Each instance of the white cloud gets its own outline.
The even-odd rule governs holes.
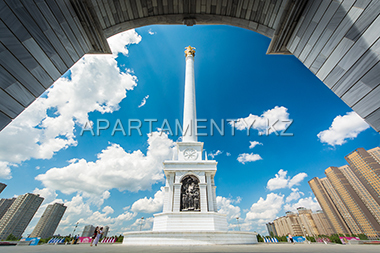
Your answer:
[[[163,180],[164,176],[162,170],[162,162],[172,157],[174,143],[165,133],[154,132],[148,135],[148,148],[146,156],[139,150],[129,153],[124,150],[119,144],[112,144],[96,156],[98,158],[95,162],[87,161],[84,159],[73,159],[68,166],[61,168],[54,168],[50,169],[44,174],[37,175],[36,179],[42,182],[45,187],[54,190],[60,190],[62,193],[69,194],[76,192],[82,192],[91,195],[96,195],[101,194],[105,191],[116,188],[121,191],[125,190],[132,191],[146,190],[150,189],[151,185]]]
[[[288,109],[282,106],[275,106],[274,108],[266,111],[261,115],[259,116],[251,114],[245,118],[239,118],[236,123],[230,122],[231,127],[235,123],[235,128],[239,130],[244,130],[250,128],[258,130],[260,134],[271,134],[275,131],[279,134],[281,133],[277,131],[281,131],[286,129],[290,123],[289,114],[287,111]]]
[[[261,196],[260,198],[257,202],[252,205],[249,211],[246,215],[246,220],[258,220],[259,223],[267,222],[272,220],[276,218],[277,215],[280,211],[284,202],[284,195],[280,195],[273,193],[269,193],[271,194],[267,194],[265,201]]]
[[[126,96],[127,90],[132,90],[136,85],[136,77],[131,75],[128,71],[124,73],[120,71],[114,56],[106,55],[86,55],[71,68],[71,80],[64,78],[59,79],[40,97],[25,110],[4,129],[0,133],[0,161],[17,164],[32,158],[39,159],[49,159],[60,150],[77,145],[74,131],[76,125],[83,126],[88,120],[88,113],[96,111],[103,113],[111,113],[119,108],[119,104]],[[134,31],[130,31],[111,37],[119,44],[137,43],[142,38]],[[116,51],[127,53],[127,49],[115,48]],[[111,47],[116,48],[112,42]]]
[[[227,152],[226,151],[226,156],[231,156],[231,153]]]
[[[116,54],[121,53],[124,55],[127,55],[129,51],[128,52],[127,46],[131,44],[137,44],[141,41],[142,37],[140,35],[139,36],[135,30],[128,30],[128,31],[121,33],[115,35],[107,39],[109,45],[114,55],[118,55]]]
[[[0,178],[7,179],[8,179],[12,178],[11,174],[11,170],[10,168],[11,164],[7,162],[0,161]]]
[[[263,145],[263,144],[257,141],[250,141],[250,144],[249,148],[252,149],[256,146],[259,145]]]
[[[123,232],[128,231],[133,231],[140,230],[140,226],[141,228],[141,230],[150,230],[152,229],[154,217],[139,217],[141,218],[137,218],[133,224],[131,226],[124,228],[126,230]],[[142,218],[144,219],[141,219]]]
[[[149,29],[148,32],[150,35],[153,35],[157,33],[158,32],[153,32],[152,29]]]
[[[223,151],[218,150],[214,153],[211,153],[207,155],[210,156],[211,158],[215,158],[214,157],[219,155],[223,153]]]
[[[292,191],[286,199],[285,201],[286,203],[290,202],[294,200],[298,200],[301,196],[302,195],[303,197],[304,193],[302,192],[300,192],[298,188],[291,188]]]
[[[118,215],[114,215],[115,211],[112,207],[106,206],[96,211],[92,211],[92,204],[95,202],[103,203],[104,199],[110,196],[106,194],[100,194],[99,196],[85,197],[84,194],[76,194],[71,200],[53,199],[56,194],[45,188],[46,189],[35,189],[34,193],[37,193],[46,198],[24,233],[26,235],[31,233],[48,204],[56,203],[63,203],[67,208],[63,217],[56,231],[56,234],[66,235],[71,234],[76,223],[80,222],[75,234],[81,234],[85,225],[90,225],[88,224],[103,226],[110,226],[113,234],[120,234],[125,231],[122,228],[124,223],[132,220],[137,214],[131,212],[127,209],[122,213]],[[46,201],[51,200],[50,203]],[[100,207],[94,206],[98,209]]]
[[[345,116],[338,115],[340,116],[335,117],[331,125],[328,130],[322,131],[317,135],[321,143],[326,143],[331,146],[342,145],[347,142],[347,140],[356,138],[359,133],[369,128],[369,125],[358,115],[354,112],[348,112]]]
[[[132,204],[131,211],[135,212],[148,213],[154,213],[162,211],[164,198],[164,187],[161,187],[161,189],[155,193],[154,198],[149,198],[145,197],[141,199],[138,200]]]
[[[239,154],[239,155],[237,159],[240,163],[245,164],[247,162],[252,162],[260,160],[262,160],[262,158],[259,154],[255,154],[251,153],[252,154],[244,153],[243,154]]]
[[[308,197],[306,198],[301,198],[297,203],[291,204],[287,203],[289,204],[284,205],[284,209],[288,211],[296,211],[298,207],[304,207],[313,211],[321,210],[321,208],[318,203],[316,199],[317,198]]]
[[[221,213],[225,214],[227,215],[227,219],[229,222],[233,221],[237,221],[236,220],[237,217],[241,218],[240,207],[232,205],[235,201],[231,199],[219,196],[216,197],[218,212]]]
[[[280,169],[276,175],[275,174],[275,178],[271,178],[267,183],[267,189],[272,190],[280,189],[285,188],[290,188],[294,186],[294,185],[298,185],[306,176],[307,178],[307,174],[303,172],[296,175],[293,178],[287,177],[287,171]]]
[[[145,96],[141,102],[141,104],[137,107],[140,108],[145,105],[147,100],[149,97],[149,95],[148,95],[146,96]]]

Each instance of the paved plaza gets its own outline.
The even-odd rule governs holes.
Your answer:
[[[162,253],[180,253],[197,252],[201,253],[234,252],[269,252],[273,253],[277,252],[286,253],[300,252],[315,253],[339,252],[346,253],[363,253],[380,252],[380,245],[361,245],[315,244],[298,244],[294,245],[290,244],[266,244],[260,243],[255,245],[228,245],[188,246],[190,245],[182,246],[125,246],[121,244],[109,245],[100,245],[96,247],[91,247],[88,245],[51,245],[29,246],[4,246],[0,247],[0,252],[8,253],[19,252],[48,252],[61,253],[66,252],[75,253],[100,252],[104,253],[113,252],[143,253],[147,252]]]

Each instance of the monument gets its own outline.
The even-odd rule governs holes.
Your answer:
[[[256,233],[246,232],[228,231],[227,219],[225,214],[218,213],[216,199],[216,187],[214,181],[214,177],[217,170],[217,162],[214,160],[208,160],[206,155],[203,156],[203,143],[197,140],[195,87],[194,72],[194,66],[195,48],[190,46],[185,49],[186,63],[184,106],[183,125],[183,132],[182,141],[177,143],[176,149],[177,155],[177,159],[173,159],[168,161],[164,161],[164,171],[166,178],[166,184],[164,188],[164,197],[163,212],[154,215],[153,227],[152,231],[129,232],[124,233],[124,239],[123,244],[146,244],[144,245],[155,244],[248,244],[257,243]]]

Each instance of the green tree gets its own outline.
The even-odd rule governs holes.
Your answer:
[[[359,234],[356,236],[360,238],[360,240],[368,240],[368,237],[364,234]]]
[[[341,239],[340,241],[339,237],[343,237],[341,234],[337,235],[339,234],[334,234],[329,237],[329,238],[331,242],[339,244],[342,244]]]
[[[18,238],[13,235],[14,234],[9,234],[6,239],[6,241],[18,241]]]
[[[118,236],[116,242],[123,242],[124,236],[120,235],[119,238]]]
[[[257,241],[260,242],[264,242],[264,241],[260,234],[257,234]]]

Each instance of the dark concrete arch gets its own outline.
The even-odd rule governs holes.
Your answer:
[[[125,30],[153,24],[183,24],[189,26],[203,24],[225,24],[244,28],[260,33],[272,39],[267,54],[293,54],[337,95],[371,125],[375,130],[380,131],[380,39],[380,1],[374,0],[358,1],[350,0],[191,0],[0,0],[0,130],[6,126],[86,53],[111,53],[106,38]]]

